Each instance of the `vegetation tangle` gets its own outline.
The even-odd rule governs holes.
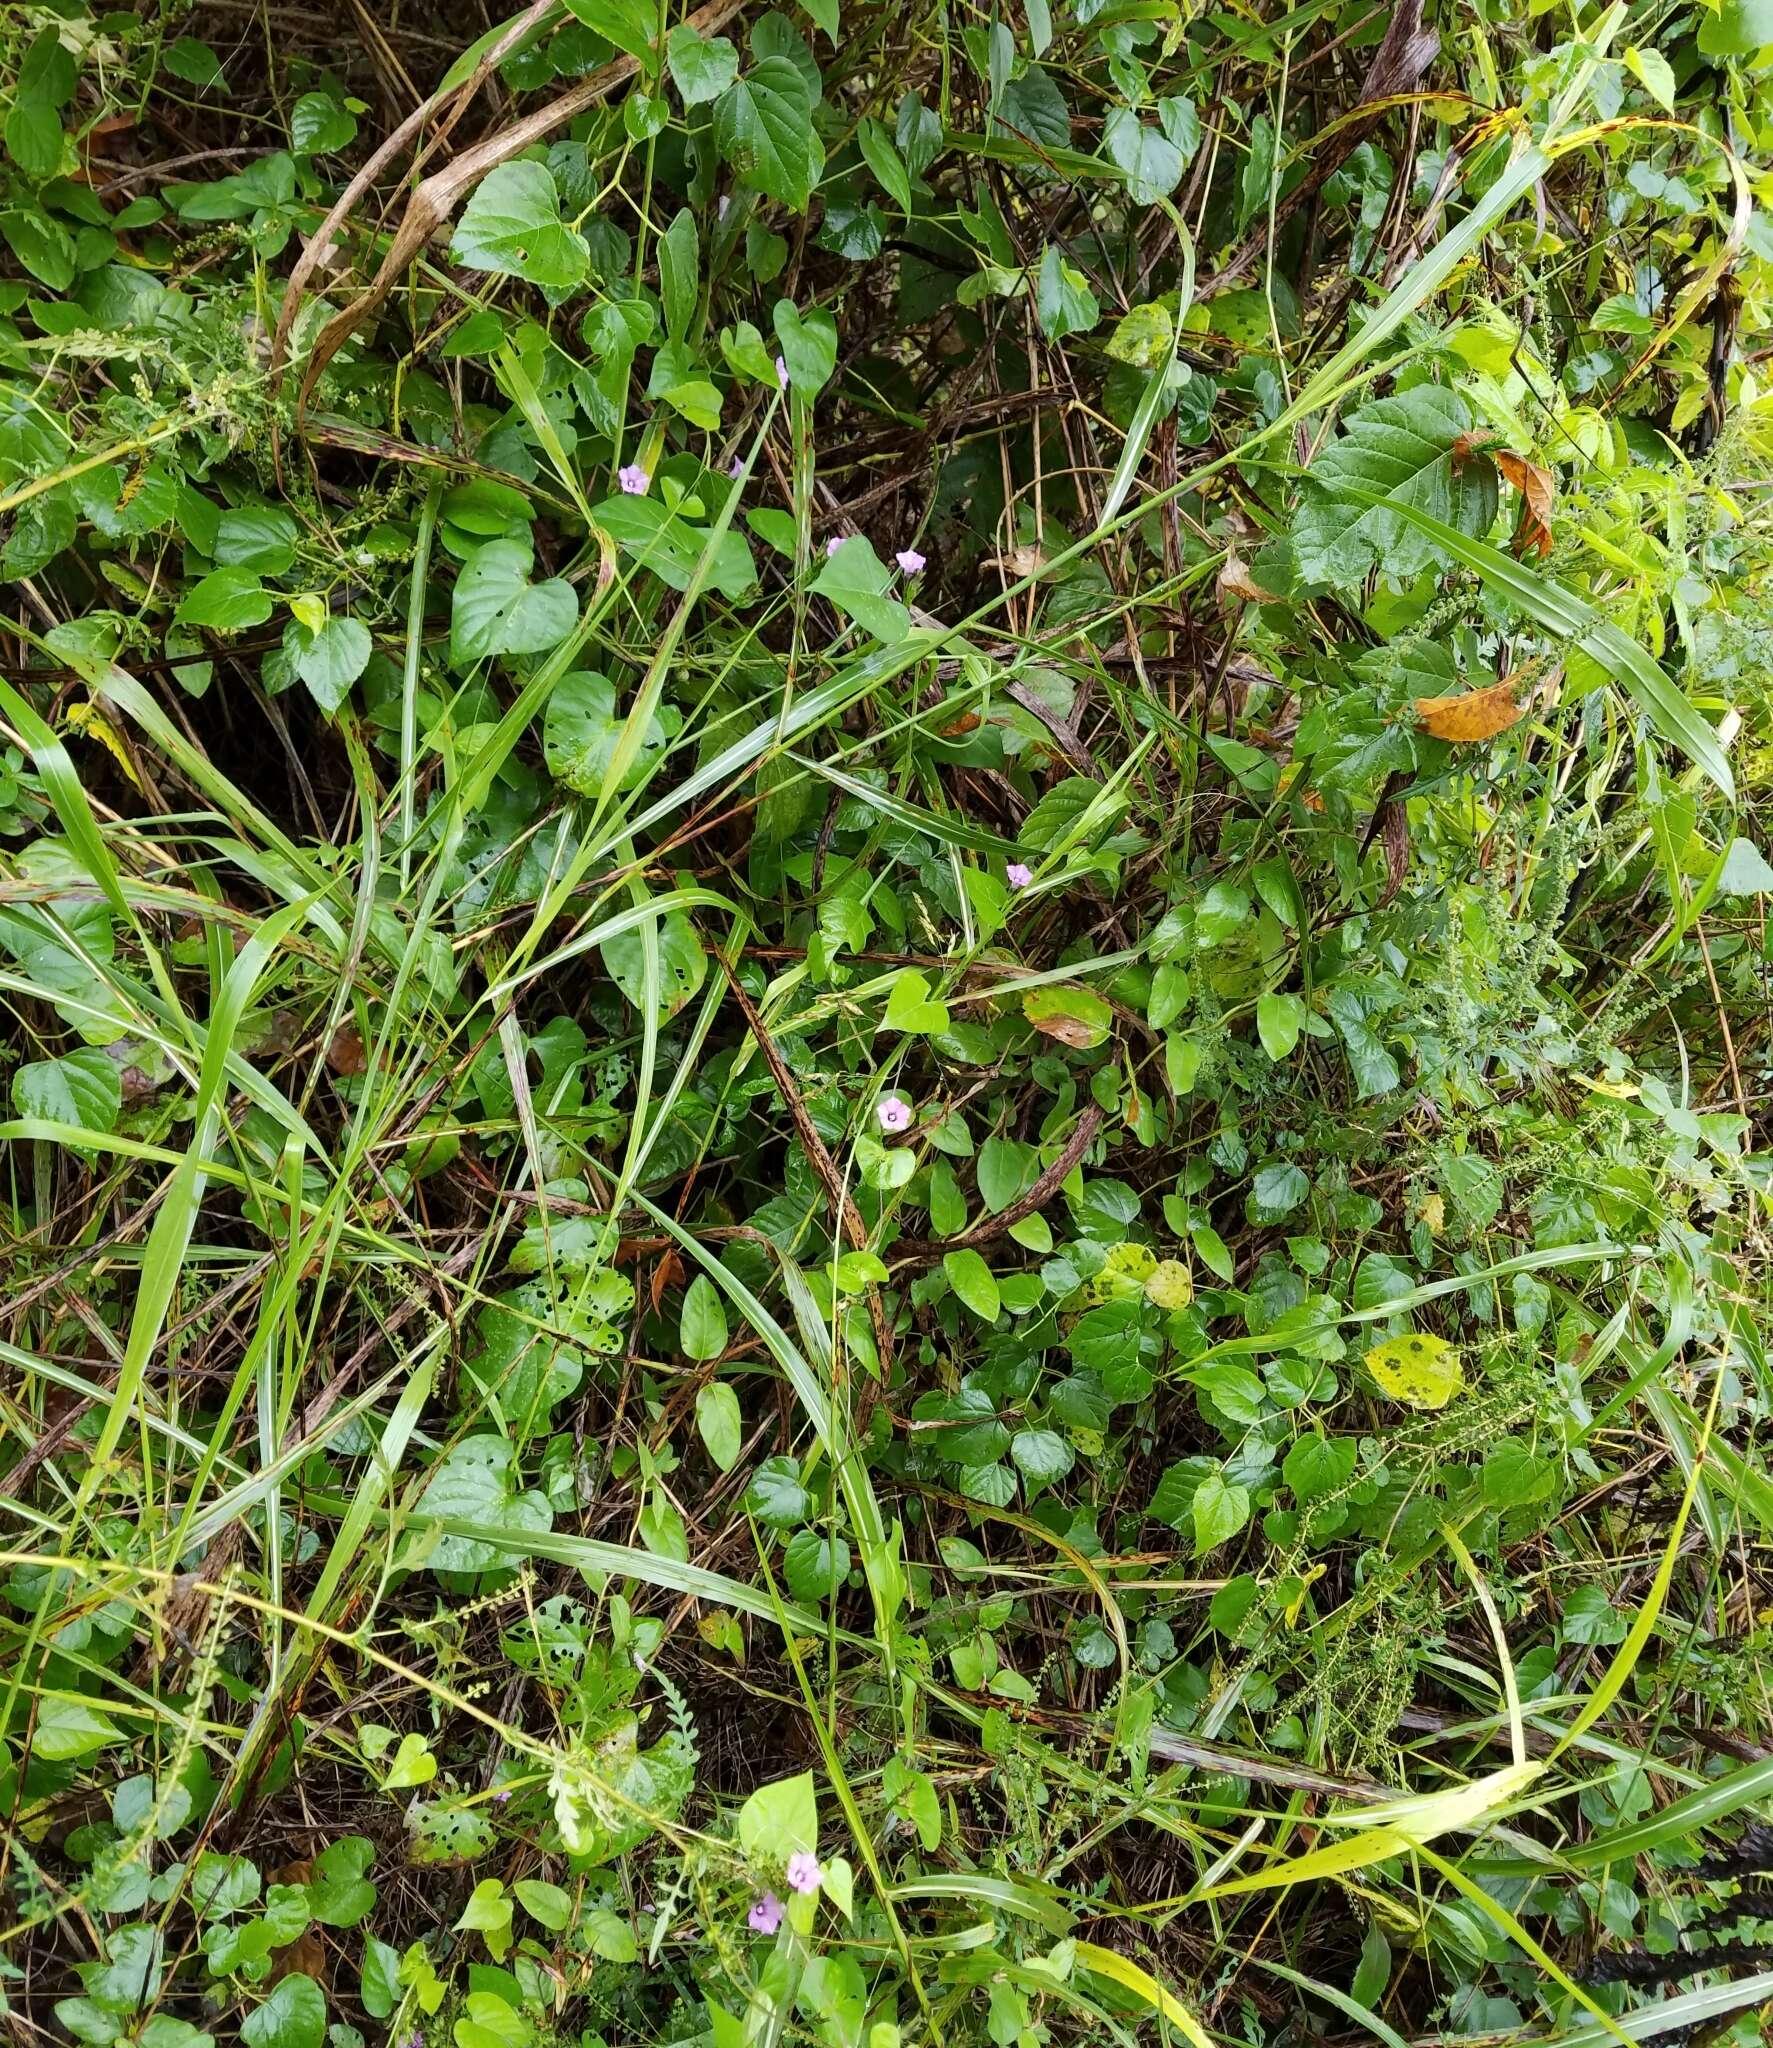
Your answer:
[[[1773,0],[705,0],[534,0],[513,16],[434,0],[15,0],[0,25],[0,2035],[105,2048],[1288,2048],[1761,2043],[1773,2008],[1769,830],[1773,697]]]

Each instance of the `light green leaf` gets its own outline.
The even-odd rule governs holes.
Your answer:
[[[667,38],[667,65],[686,108],[717,99],[736,79],[739,58],[734,45],[726,37],[705,38],[687,23],[673,27]]]
[[[1040,324],[1049,341],[1057,342],[1072,333],[1088,333],[1100,318],[1100,306],[1083,273],[1064,258],[1056,244],[1047,245],[1038,273],[1036,304]]]
[[[810,397],[822,389],[835,370],[838,336],[832,315],[820,308],[802,315],[788,299],[778,300],[773,309],[772,322],[792,387]]]
[[[297,672],[317,702],[328,714],[335,713],[348,695],[353,682],[362,674],[374,649],[370,631],[358,620],[345,617],[329,617],[317,633],[309,634],[297,660]]]
[[[51,1696],[40,1699],[32,1737],[32,1752],[46,1762],[68,1762],[125,1739],[110,1718],[77,1697]]]
[[[680,1345],[686,1355],[699,1360],[718,1358],[728,1344],[728,1327],[723,1301],[707,1275],[696,1275],[686,1291],[680,1321]],[[710,1395],[716,1389],[711,1385],[702,1392]],[[721,1388],[722,1392],[731,1394],[731,1388]]]
[[[738,1842],[744,1854],[758,1863],[784,1863],[796,1853],[816,1853],[818,1842],[818,1821],[815,1785],[810,1772],[762,1786],[746,1800],[739,1813],[737,1823]]]
[[[892,577],[865,538],[851,535],[827,559],[810,587],[816,592],[829,598],[838,609],[883,643],[897,644],[910,632],[910,615],[902,604],[886,595]]]
[[[1278,1061],[1288,1058],[1297,1045],[1306,1015],[1305,1005],[1298,996],[1290,993],[1266,993],[1258,999],[1257,1010],[1258,1033],[1265,1051],[1272,1060]]]
[[[1206,1474],[1195,1489],[1191,1506],[1196,1556],[1203,1555],[1239,1532],[1249,1519],[1250,1497],[1247,1487],[1227,1481],[1217,1470]]]
[[[738,1460],[743,1440],[742,1415],[736,1391],[725,1382],[715,1381],[703,1387],[697,1395],[696,1418],[699,1433],[711,1459],[723,1473],[731,1471]],[[723,1346],[725,1325],[722,1317]]]
[[[494,539],[475,549],[463,566],[453,591],[450,650],[452,661],[463,666],[491,656],[545,652],[566,637],[578,619],[578,600],[570,584],[558,579],[534,585],[528,581],[532,555],[528,537]]]
[[[559,192],[548,166],[528,159],[498,165],[477,185],[458,223],[450,247],[451,259],[467,268],[516,277],[553,291],[566,291],[582,281],[589,267],[585,242],[561,218]]]
[[[275,609],[272,596],[263,590],[258,575],[245,567],[229,566],[211,572],[183,597],[174,615],[180,624],[220,631],[234,631],[264,623]]]
[[[894,977],[879,1029],[909,1034],[926,1034],[947,1030],[950,1015],[945,1004],[929,996],[929,980],[919,969],[905,968]]]

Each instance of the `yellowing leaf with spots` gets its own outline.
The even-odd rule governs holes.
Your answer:
[[[1362,1362],[1382,1391],[1392,1399],[1413,1408],[1440,1409],[1464,1386],[1463,1369],[1456,1348],[1437,1336],[1413,1333],[1378,1344],[1367,1352]]]
[[[1194,1284],[1188,1268],[1178,1260],[1166,1259],[1159,1262],[1145,1278],[1144,1291],[1147,1299],[1163,1310],[1177,1310],[1187,1308],[1194,1300]]]

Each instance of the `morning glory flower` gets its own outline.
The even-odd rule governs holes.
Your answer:
[[[926,556],[914,549],[904,549],[898,551],[895,558],[900,569],[908,576],[916,575],[922,572],[926,566]]]
[[[828,559],[834,557],[839,550],[843,543],[843,536],[831,536],[826,543],[826,554]]]
[[[782,1922],[784,1911],[782,1903],[772,1891],[767,1891],[751,1907],[748,1916],[748,1924],[752,1931],[769,1936],[776,1933]]]
[[[781,390],[786,391],[789,387],[789,374],[783,357],[779,355],[775,361],[775,367],[778,384]]]
[[[877,1108],[877,1115],[881,1128],[888,1133],[901,1132],[908,1128],[912,1120],[912,1107],[900,1097],[888,1096],[881,1101]]]
[[[790,1858],[787,1867],[787,1881],[796,1892],[804,1894],[817,1890],[821,1880],[821,1867],[816,1856],[809,1852],[798,1852]]]
[[[622,467],[618,472],[618,482],[623,493],[633,495],[646,494],[650,481],[650,475],[639,463],[632,463]]]
[[[1025,864],[1020,862],[1011,862],[1006,867],[1005,874],[1008,885],[1015,890],[1026,888],[1031,882],[1033,878],[1031,869]]]

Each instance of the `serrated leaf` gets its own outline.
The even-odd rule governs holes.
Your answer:
[[[797,212],[805,210],[823,167],[823,153],[812,124],[813,95],[796,65],[787,57],[768,56],[728,87],[715,104],[714,133],[720,153],[746,183]]]
[[[1406,582],[1445,556],[1430,536],[1398,514],[1397,505],[1409,504],[1467,535],[1482,535],[1495,517],[1498,495],[1495,467],[1481,455],[1456,462],[1454,449],[1472,425],[1469,410],[1459,394],[1436,386],[1417,386],[1402,394],[1361,407],[1350,416],[1344,433],[1321,452],[1303,483],[1290,538],[1304,579],[1347,587],[1360,581],[1375,564],[1396,582]]]
[[[121,1071],[115,1061],[98,1048],[81,1048],[55,1060],[20,1065],[12,1077],[12,1101],[21,1116],[66,1124],[103,1134],[113,1129],[122,1105]]]

